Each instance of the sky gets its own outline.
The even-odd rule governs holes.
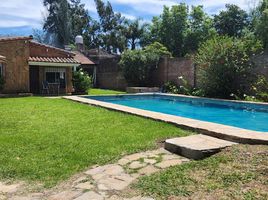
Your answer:
[[[111,3],[115,12],[119,12],[125,17],[130,19],[141,18],[146,21],[150,21],[153,17],[161,14],[164,5],[171,7],[170,6],[183,2],[189,5],[203,5],[207,13],[212,14],[210,15],[216,14],[225,7],[225,4],[237,4],[243,9],[247,10],[253,6],[253,2],[258,0],[110,0]],[[43,20],[46,13],[44,8],[42,5],[42,0],[0,0],[0,35],[28,35],[32,34],[32,29],[41,29]],[[97,16],[94,0],[81,0],[86,6],[91,16],[96,18]]]

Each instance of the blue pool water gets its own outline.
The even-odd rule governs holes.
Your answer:
[[[204,121],[217,123],[236,127],[246,129],[263,132],[268,132],[268,106],[264,105],[245,103],[240,103],[217,100],[202,99],[198,99],[187,97],[178,97],[163,95],[122,95],[118,96],[87,96],[86,98],[107,102],[151,111],[184,117]]]

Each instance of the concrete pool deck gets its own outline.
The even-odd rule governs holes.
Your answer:
[[[183,128],[187,128],[191,130],[197,131],[200,133],[221,139],[227,140],[239,143],[250,144],[268,144],[268,132],[260,132],[244,129],[234,127],[210,122],[203,121],[182,117],[166,114],[150,111],[110,103],[85,98],[82,96],[65,96],[62,98],[66,99],[85,104],[106,108],[112,110],[123,112],[152,119],[169,123]],[[167,95],[171,96],[175,96],[188,97],[183,95]],[[256,105],[268,105],[263,103],[256,103]],[[208,98],[192,97],[190,98],[206,99]],[[237,101],[222,100],[229,102],[239,102]],[[251,103],[247,102],[239,101],[242,103]],[[160,95],[166,95],[165,93]],[[119,96],[124,96],[123,94]]]

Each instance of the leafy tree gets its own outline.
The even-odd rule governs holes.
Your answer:
[[[69,5],[68,0],[44,0],[43,3],[46,8],[48,12],[48,16],[46,17],[45,22],[43,26],[44,31],[48,33],[48,34],[52,34],[55,35],[57,42],[57,46],[63,47],[61,46],[69,44],[70,38],[70,33],[71,35],[70,29],[71,25],[69,20],[70,14]]]
[[[190,53],[197,50],[199,44],[216,34],[216,31],[213,27],[213,22],[211,18],[205,13],[202,6],[193,6],[190,13],[187,4],[179,4],[169,8],[165,6],[162,14],[158,17],[154,17],[150,26],[149,27],[149,32],[145,34],[141,41],[142,47],[156,41],[161,43],[166,46],[171,53],[175,56],[183,56],[188,53]]]
[[[160,17],[154,16],[152,20],[152,23],[147,25],[142,36],[140,40],[140,44],[143,48],[144,47],[156,41],[160,42],[161,41],[160,34],[161,21]]]
[[[90,17],[88,13],[88,10],[85,9],[85,4],[81,4],[81,0],[70,0],[70,11],[71,37],[71,41],[75,41],[74,40],[77,35],[83,35],[85,32],[89,27],[89,22],[91,18]]]
[[[124,37],[123,33],[123,24],[125,19],[122,17],[120,13],[115,13],[113,10],[112,6],[109,1],[105,4],[102,0],[95,0],[97,11],[99,16],[100,24],[100,30],[101,34],[99,35],[101,42],[101,46],[109,52],[117,53],[118,51],[121,52],[127,47],[125,35]]]
[[[158,42],[155,42],[149,45],[144,48],[144,51],[147,52],[153,53],[160,56],[166,56],[171,57],[171,54],[166,47],[162,44]]]
[[[253,81],[254,76],[251,73],[254,66],[250,58],[254,54],[258,52],[261,48],[261,43],[258,41],[252,40],[245,38],[240,39],[224,36],[217,36],[207,41],[201,45],[195,58],[195,63],[197,67],[198,73],[198,86],[204,91],[206,96],[212,97],[229,98],[232,93],[238,96],[242,96],[248,90],[249,86]]]
[[[263,42],[265,48],[267,48],[268,46],[268,0],[262,0],[260,4],[255,11],[254,19],[255,31],[257,35]]]
[[[194,52],[198,49],[199,45],[216,34],[216,30],[213,27],[213,23],[211,18],[204,12],[203,7],[204,6],[192,6],[191,13],[190,11],[189,18],[189,27],[187,31],[187,34],[185,42],[185,51],[188,53]]]
[[[217,31],[220,35],[225,35],[237,37],[241,36],[242,30],[248,26],[249,25],[249,21],[248,14],[243,10],[236,5],[228,4],[226,6],[227,11],[222,11],[217,15],[214,16],[214,25]]]
[[[119,65],[120,65],[123,72],[125,78],[130,86],[148,86],[151,81],[152,75],[153,70],[155,69],[158,63],[161,56],[166,55],[172,55],[168,52],[166,47],[159,43],[154,43],[143,50],[139,49],[140,50],[127,50],[123,52]]]
[[[89,17],[89,23],[87,28],[83,34],[84,38],[85,46],[89,48],[97,48],[101,45],[101,41],[99,36],[100,34],[100,25],[98,21]]]
[[[128,44],[132,50],[136,49],[136,47],[139,43],[145,32],[148,24],[144,23],[141,22],[141,19],[138,19],[134,20],[126,20],[125,23],[126,25],[125,30],[125,34],[127,41],[128,39]]]

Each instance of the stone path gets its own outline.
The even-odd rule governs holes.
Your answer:
[[[0,200],[12,199],[13,200],[38,200],[42,199],[51,200],[152,200],[152,198],[138,196],[125,198],[121,195],[122,191],[128,188],[128,186],[140,176],[149,175],[163,169],[189,161],[188,159],[171,153],[162,148],[156,150],[143,152],[125,156],[116,163],[102,166],[95,166],[80,174],[65,183],[50,190],[39,193],[26,193],[21,183],[10,185],[4,184],[0,182]]]

